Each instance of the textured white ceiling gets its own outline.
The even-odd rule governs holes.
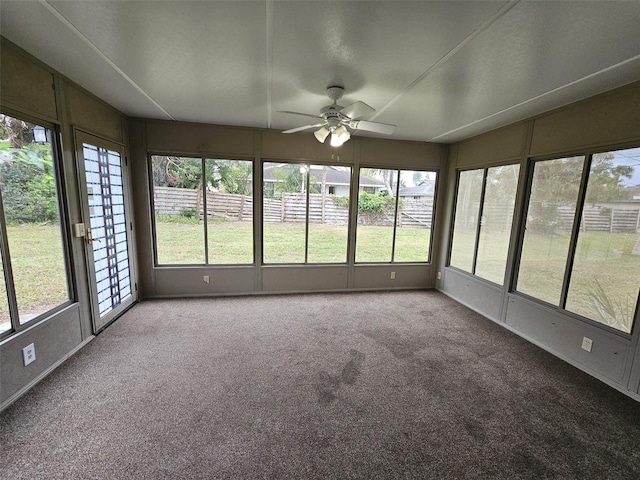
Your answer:
[[[326,103],[325,87],[336,84],[346,88],[342,106],[360,99],[378,110],[372,120],[399,125],[392,138],[444,142],[456,141],[640,79],[640,1],[618,2],[464,2],[342,1],[338,2],[268,1],[143,2],[131,1],[24,1],[4,0],[0,3],[2,35],[130,116],[285,129],[307,124],[304,118],[277,113],[284,109],[315,114]]]

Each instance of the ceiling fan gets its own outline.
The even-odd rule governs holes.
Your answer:
[[[360,100],[344,108],[336,103],[344,95],[344,87],[332,86],[327,89],[327,95],[334,103],[321,108],[319,115],[314,115],[289,111],[280,111],[284,113],[320,119],[318,123],[303,126],[287,130],[281,133],[292,133],[320,127],[313,133],[319,142],[324,143],[327,137],[331,134],[330,144],[334,147],[339,147],[351,137],[350,129],[368,131],[388,135],[393,133],[397,126],[364,120],[360,118],[373,114],[376,110]]]

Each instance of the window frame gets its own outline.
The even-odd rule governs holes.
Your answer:
[[[357,165],[358,169],[357,176],[357,183],[355,187],[355,216],[353,224],[354,232],[353,254],[352,263],[357,266],[366,265],[428,265],[432,263],[433,255],[434,233],[434,229],[436,221],[440,173],[440,168],[435,168],[427,169],[423,167],[416,167],[408,166],[403,168],[395,166],[374,165],[365,163]],[[359,209],[360,183],[360,177],[362,169],[394,170],[397,174],[397,178],[394,195],[395,194],[394,216],[392,237],[391,256],[390,261],[369,261],[359,262],[356,260],[357,254],[357,236]],[[395,261],[397,219],[399,203],[400,178],[401,172],[422,172],[435,174],[433,202],[431,213],[431,225],[428,246],[428,251],[427,260],[423,261]],[[365,190],[369,187],[363,187],[363,192],[370,193]],[[351,170],[355,170],[355,166]]]
[[[608,146],[602,146],[552,154],[536,157],[532,156],[526,159],[526,177],[524,181],[524,194],[520,206],[518,227],[515,248],[515,256],[511,271],[511,276],[507,292],[534,303],[543,305],[571,318],[624,338],[630,339],[636,332],[640,310],[640,292],[637,298],[630,332],[623,331],[566,309],[566,305],[578,242],[580,226],[585,203],[590,172],[594,155],[634,148],[640,148],[640,144],[635,142]],[[576,199],[576,209],[572,225],[560,296],[559,304],[556,305],[516,289],[521,263],[522,249],[526,231],[527,215],[529,208],[535,165],[539,162],[575,157],[583,155],[584,159],[580,183]]]
[[[147,175],[149,190],[149,214],[151,222],[150,229],[152,238],[153,264],[154,268],[183,268],[201,267],[205,268],[218,267],[250,267],[256,265],[256,217],[255,213],[256,203],[256,187],[255,176],[256,166],[259,162],[253,157],[238,155],[230,155],[206,152],[202,153],[147,150]],[[203,263],[158,263],[158,251],[155,206],[155,187],[153,179],[153,156],[166,156],[183,157],[200,161],[201,175],[203,179],[203,209],[205,213],[203,217]],[[252,166],[252,198],[254,199],[252,225],[252,263],[209,263],[208,221],[205,186],[206,160],[222,160],[250,162]],[[262,199],[262,190],[259,190],[260,195]]]
[[[351,196],[353,191],[352,187],[354,182],[354,173],[355,167],[351,164],[341,164],[329,161],[301,159],[280,159],[262,158],[260,162],[261,168],[261,185],[259,190],[261,195],[260,206],[262,210],[260,217],[261,221],[261,254],[260,265],[264,267],[283,266],[327,266],[336,265],[343,266],[349,264],[350,241],[353,225],[350,214]],[[305,177],[305,237],[304,262],[274,262],[266,263],[264,256],[265,235],[264,234],[264,168],[267,163],[276,164],[280,164],[295,165],[306,168]],[[311,166],[346,167],[350,168],[349,199],[349,204],[347,208],[348,213],[347,217],[348,221],[347,228],[347,241],[344,262],[309,262],[309,212],[310,204]],[[325,195],[330,195],[327,191]]]
[[[461,168],[456,170],[455,188],[453,195],[454,204],[452,208],[446,259],[446,267],[471,276],[477,279],[503,288],[507,285],[505,281],[508,277],[510,248],[508,248],[506,261],[502,284],[499,284],[483,277],[476,275],[476,271],[478,256],[478,249],[482,227],[482,218],[484,213],[488,173],[489,169],[501,167],[505,167],[517,165],[519,169],[515,195],[514,196],[514,208],[511,214],[512,218],[511,230],[509,234],[509,247],[514,239],[514,227],[520,232],[520,224],[516,224],[517,213],[521,213],[517,202],[522,181],[522,165],[520,159],[511,159],[481,167],[477,167]],[[458,196],[460,185],[460,176],[462,172],[471,172],[474,171],[482,171],[482,179],[480,201],[478,213],[478,219],[474,236],[474,240],[472,264],[472,271],[470,272],[451,264],[452,249],[455,230],[455,219],[458,207]],[[528,201],[528,194],[527,197],[524,201]],[[521,214],[519,218],[523,218]]]
[[[486,187],[486,175],[489,167],[484,167],[480,168],[465,168],[456,170],[455,188],[453,194],[453,198],[454,202],[451,215],[451,225],[448,242],[446,260],[446,267],[454,269],[457,271],[472,275],[476,278],[475,271],[475,267],[477,259],[477,251],[480,228],[481,223],[480,218],[482,214],[484,194]],[[458,209],[458,197],[460,186],[460,177],[463,172],[470,172],[482,170],[482,176],[480,202],[478,213],[478,219],[474,236],[473,255],[471,264],[472,264],[471,273],[461,268],[451,264],[454,234],[455,234],[455,220]]]
[[[568,265],[573,263],[573,256],[576,246],[574,242],[577,228],[579,228],[581,214],[583,207],[583,202],[586,192],[586,186],[585,173],[588,181],[588,174],[591,162],[592,153],[581,151],[541,157],[533,157],[527,159],[525,186],[525,193],[522,199],[520,221],[518,228],[518,234],[516,246],[516,256],[513,267],[509,288],[509,292],[535,302],[540,303],[564,313],[572,313],[565,310],[560,306],[566,299],[567,293],[564,288],[568,286]],[[567,158],[578,157],[579,155],[584,157],[580,183],[577,194],[575,213],[572,223],[566,260],[563,275],[563,282],[561,288],[559,306],[517,290],[517,284],[521,265],[522,251],[526,231],[527,215],[529,210],[535,167],[537,163]],[[598,323],[588,319],[591,322]]]
[[[56,306],[37,315],[21,324],[19,317],[19,311],[14,283],[13,270],[7,232],[3,200],[0,193],[0,255],[2,259],[7,300],[11,327],[7,330],[0,333],[0,342],[62,311],[78,301],[77,290],[77,285],[74,274],[74,260],[71,254],[71,238],[68,201],[63,158],[62,154],[63,150],[60,125],[43,119],[8,108],[2,107],[0,113],[7,116],[32,124],[43,127],[49,132],[55,183],[60,235],[66,282],[67,299]]]

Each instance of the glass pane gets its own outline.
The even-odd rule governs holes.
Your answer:
[[[577,199],[585,157],[577,157],[540,161],[535,164],[526,221],[525,231],[517,283],[517,290],[555,305],[559,305]]]
[[[308,263],[346,263],[347,257],[349,203],[351,168],[340,166],[328,166],[310,165],[310,174],[309,216]]]
[[[356,235],[356,262],[391,262],[393,238],[393,230],[395,219],[395,197],[397,182],[397,170],[361,168],[359,178],[358,221]]]
[[[132,295],[128,253],[127,226],[125,211],[121,157],[118,152],[83,143],[83,151],[90,220],[91,236],[98,241],[92,242],[94,269],[97,290],[99,315],[101,319]]]
[[[253,184],[252,180],[253,170],[253,165],[251,161],[207,159],[205,165],[207,180],[207,192],[206,196],[207,212],[208,246],[208,264],[253,264]]]
[[[152,174],[154,198],[157,259],[159,265],[166,264],[205,264],[204,231],[202,217],[203,209],[201,160],[197,158],[191,158],[171,156],[152,156]]]
[[[483,174],[484,170],[480,169],[460,172],[458,185],[451,251],[450,265],[459,268],[468,272],[472,272],[474,250],[476,238],[481,196]]]
[[[0,333],[5,332],[12,329],[9,310],[8,306],[8,302],[6,286],[4,274],[4,270],[2,258],[0,256]]]
[[[640,285],[640,184],[640,148],[636,148],[594,155],[592,161],[571,278],[567,300],[566,309],[625,332],[631,332]]]
[[[0,186],[2,193],[9,248],[20,323],[24,323],[39,315],[44,313],[69,299],[64,251],[62,239],[51,134],[48,129],[0,114]]]
[[[306,184],[307,166],[298,164],[274,163],[265,162],[263,168],[263,255],[264,263],[305,263],[305,238],[307,209],[306,204]]]
[[[399,203],[396,221],[396,234],[395,241],[394,262],[425,262],[429,260],[429,252],[432,228],[432,221],[436,176],[436,172],[416,171],[400,171]]]
[[[475,275],[499,284],[503,283],[508,251],[519,173],[519,164],[489,168],[487,172],[484,201],[476,263]]]

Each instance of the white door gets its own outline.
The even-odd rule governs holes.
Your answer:
[[[94,333],[105,326],[135,301],[135,284],[131,262],[131,234],[132,224],[128,217],[127,206],[128,189],[126,187],[126,172],[123,147],[81,132],[76,132],[76,145],[79,161],[79,171],[81,192],[84,199],[83,211],[86,233],[85,237],[92,306]]]

